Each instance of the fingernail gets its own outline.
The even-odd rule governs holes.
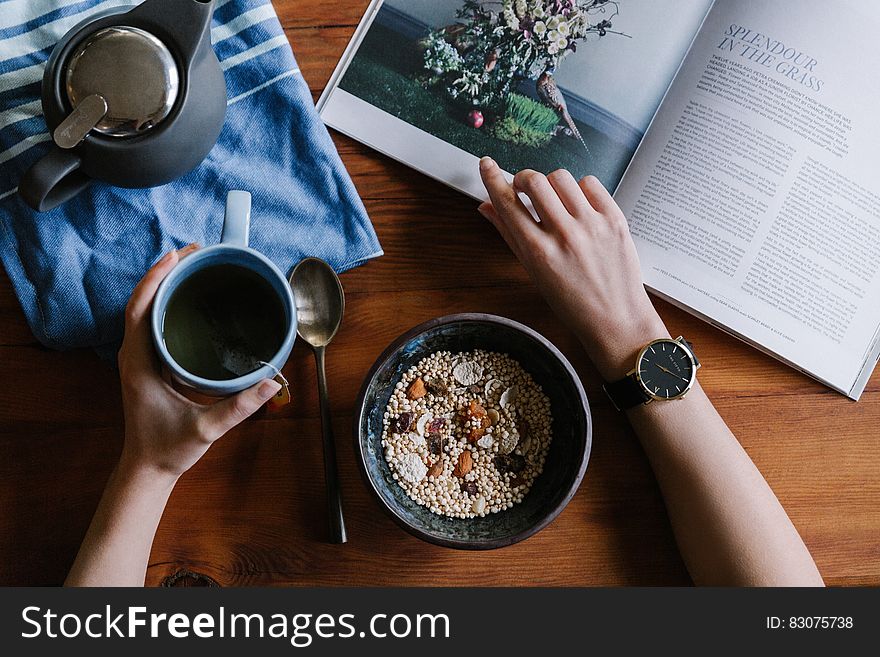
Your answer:
[[[487,156],[481,158],[479,164],[481,171],[487,171],[496,166],[495,160]]]
[[[257,390],[258,395],[263,401],[267,401],[276,395],[281,388],[281,384],[274,380],[266,379],[259,386]]]
[[[194,251],[199,248],[199,243],[191,243],[178,251],[179,255],[182,256],[186,255]]]

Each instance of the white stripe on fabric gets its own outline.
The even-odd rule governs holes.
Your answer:
[[[0,62],[42,50],[54,44],[73,26],[88,17],[104,9],[120,6],[127,7],[133,4],[133,0],[105,0],[105,1],[74,14],[47,23],[29,32],[6,39],[0,42]]]
[[[0,74],[0,93],[37,82],[42,79],[45,67],[45,63],[41,63],[14,70],[6,73]]]
[[[211,29],[212,43],[215,44],[235,35],[251,26],[269,19],[275,17],[275,11],[270,3],[241,14],[227,23]]]
[[[292,69],[273,78],[255,87],[250,90],[230,99],[227,104],[229,106],[233,105],[257,92],[262,90],[281,80],[295,75],[299,73],[299,69]]]
[[[39,100],[17,106],[5,111],[0,112],[0,130],[20,121],[40,116],[42,112],[41,102]]]
[[[17,187],[14,188],[4,193],[0,194],[0,200],[2,200],[13,195],[18,191]]]
[[[26,23],[58,9],[74,4],[83,0],[10,0],[4,4],[0,13],[0,29],[5,29]]]
[[[272,50],[288,44],[287,36],[282,34],[249,49],[232,56],[222,61],[221,66],[224,71],[261,55]],[[3,121],[0,121],[1,126]]]
[[[0,164],[4,163],[29,149],[34,145],[52,140],[49,132],[43,132],[31,136],[20,142],[13,147],[4,151],[0,152]]]

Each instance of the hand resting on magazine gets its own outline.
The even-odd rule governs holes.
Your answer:
[[[547,176],[528,169],[517,173],[511,186],[493,159],[483,157],[479,168],[491,201],[481,205],[478,210],[494,224],[557,314],[573,330],[605,380],[620,379],[633,367],[638,350],[650,341],[670,336],[643,287],[637,253],[621,210],[597,179],[589,177],[576,181],[568,171],[556,171]],[[779,501],[697,383],[684,399],[638,406],[627,413],[658,480],[680,551],[695,583],[709,585],[820,585],[824,584],[812,558]],[[530,199],[541,222],[536,222],[518,194],[523,193]]]

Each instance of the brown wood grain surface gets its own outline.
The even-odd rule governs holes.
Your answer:
[[[295,387],[295,402],[277,416],[260,415],[227,435],[178,483],[154,542],[147,580],[151,586],[180,571],[192,571],[227,585],[579,585],[688,584],[689,579],[677,551],[655,481],[632,431],[601,394],[600,380],[572,335],[557,321],[498,236],[475,211],[474,202],[338,134],[333,137],[373,219],[386,256],[342,276],[348,303],[344,324],[328,355],[328,373],[350,542],[343,546],[327,545],[318,411],[312,355],[299,344],[284,371]],[[371,363],[393,338],[421,321],[446,313],[488,311],[520,320],[547,335],[569,357],[584,380],[594,414],[594,448],[584,483],[567,509],[546,530],[518,545],[487,553],[458,552],[428,545],[397,529],[368,494],[357,469],[351,427],[356,394]],[[659,300],[658,308],[674,334],[686,334],[700,351],[702,385],[776,492],[809,546],[827,582],[833,585],[880,585],[880,375],[875,375],[860,403],[852,402]],[[40,347],[31,334],[4,273],[0,291],[0,584],[60,584],[69,568],[121,446],[123,429],[117,375],[89,351],[58,353]],[[274,0],[276,8],[315,98],[326,82],[369,1]]]

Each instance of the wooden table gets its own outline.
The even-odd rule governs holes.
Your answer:
[[[348,304],[345,322],[329,353],[328,370],[350,542],[343,546],[326,545],[320,430],[312,355],[298,345],[285,371],[297,390],[295,402],[278,416],[253,419],[224,438],[178,483],[154,543],[147,579],[154,586],[182,569],[205,575],[224,585],[688,585],[689,577],[678,554],[655,481],[635,437],[601,392],[600,380],[572,335],[559,324],[497,234],[476,212],[470,200],[346,138],[333,136],[373,219],[386,256],[343,276]],[[351,426],[355,397],[367,368],[392,339],[415,324],[445,313],[489,311],[527,323],[553,340],[581,372],[592,406],[595,426],[593,451],[585,481],[568,508],[545,531],[518,545],[487,553],[458,552],[427,545],[398,529],[369,495],[356,467]],[[694,343],[704,364],[700,378],[718,408],[780,498],[812,552],[827,583],[835,585],[880,585],[880,376],[874,376],[860,403],[852,402],[678,310],[656,302],[673,335],[684,334]],[[88,351],[57,353],[40,347],[30,333],[4,273],[0,287],[0,584],[60,584],[69,568],[121,446],[123,430],[117,376]],[[275,0],[276,7],[316,99],[369,1],[327,3],[317,0]]]

